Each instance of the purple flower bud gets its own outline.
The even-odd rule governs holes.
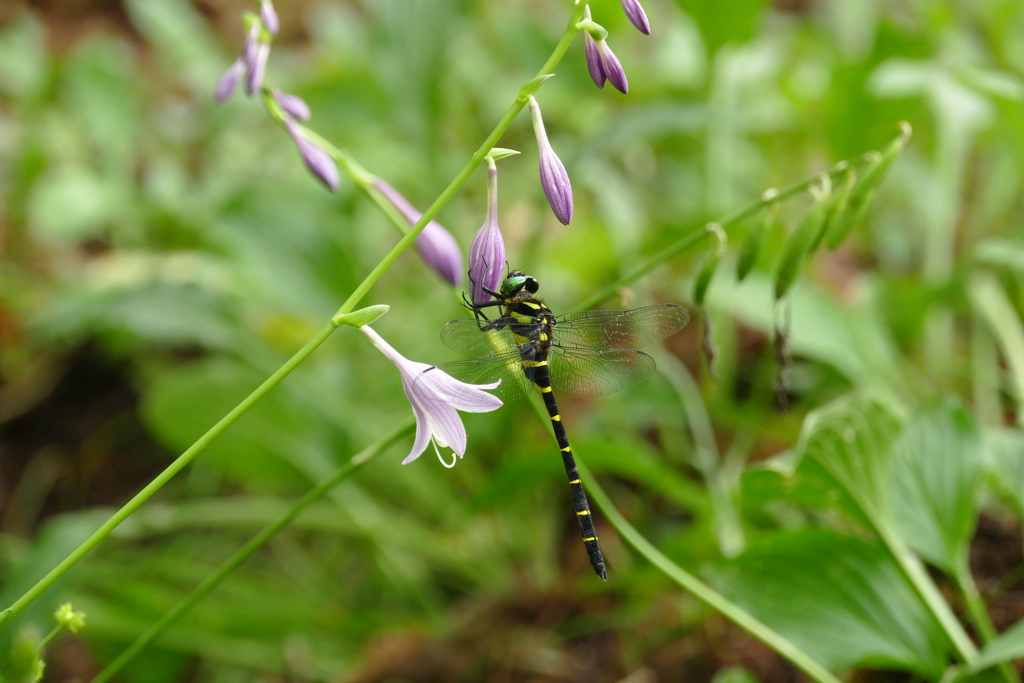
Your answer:
[[[573,209],[573,198],[570,180],[563,164],[553,150],[548,140],[538,103],[531,95],[529,103],[535,133],[539,150],[539,167],[541,184],[552,210],[559,221],[564,225],[568,225],[571,220]]]
[[[312,173],[318,177],[330,190],[335,191],[339,184],[339,173],[335,162],[325,150],[302,135],[300,127],[291,120],[285,119],[284,124],[295,142],[305,163]]]
[[[222,102],[229,98],[236,88],[239,79],[245,67],[243,60],[239,58],[226,70],[218,82],[215,91],[215,97],[218,102]]]
[[[469,260],[470,296],[472,303],[485,303],[493,297],[484,291],[484,287],[496,291],[503,279],[506,256],[504,241],[497,221],[497,169],[489,158],[488,207],[485,223],[475,235],[471,246]]]
[[[254,23],[251,27],[244,43],[241,57],[245,64],[248,70],[252,70],[255,66],[257,54],[258,41],[260,34],[260,27]]]
[[[463,263],[459,246],[453,235],[438,223],[431,221],[416,238],[415,242],[417,250],[426,264],[454,287],[461,287],[463,276]]]
[[[280,24],[278,16],[270,0],[261,0],[261,9],[260,14],[262,23],[268,32],[272,35],[276,35],[279,30]]]
[[[624,11],[630,22],[642,33],[646,35],[650,35],[650,27],[648,19],[643,9],[638,0],[621,0],[621,4]]]
[[[274,88],[272,92],[273,97],[277,103],[287,113],[296,119],[303,120],[310,118],[311,113],[309,107],[299,96],[286,93]]]
[[[606,80],[611,83],[614,87],[624,94],[628,92],[628,82],[621,64],[605,40],[595,40],[588,30],[584,30],[584,46],[587,65],[593,80],[598,87],[603,88]]]
[[[618,90],[625,95],[628,91],[628,82],[624,71],[621,64],[606,42],[603,40],[595,41],[597,45],[597,49],[600,54],[603,71],[608,81]]]
[[[584,49],[587,66],[591,76],[595,83],[599,88],[603,88],[607,78],[604,69],[600,53],[598,49],[597,44],[590,32],[585,30],[584,33]]]
[[[454,287],[460,286],[463,278],[463,262],[458,244],[449,231],[435,221],[431,221],[416,238],[416,247],[425,263]],[[414,225],[422,215],[391,186],[380,178],[374,178],[373,186],[400,212],[410,225]]]
[[[248,69],[246,81],[246,90],[247,94],[252,95],[259,91],[262,86],[265,74],[265,69],[270,50],[270,44],[266,42],[259,42],[255,50],[255,56],[252,62],[247,63]]]

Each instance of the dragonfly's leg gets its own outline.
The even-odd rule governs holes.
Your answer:
[[[481,308],[484,304],[473,304],[468,298],[465,292],[463,292],[462,297],[463,301],[462,305],[469,310],[473,312],[474,317],[479,321],[482,320],[486,321],[489,320],[486,315],[482,312]]]
[[[481,331],[486,332],[488,331],[502,329],[508,325],[507,318],[500,318],[489,322],[481,327]]]

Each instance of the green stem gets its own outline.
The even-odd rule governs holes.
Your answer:
[[[526,105],[528,101],[527,97],[517,96],[516,101],[511,105],[497,125],[476,151],[468,162],[434,202],[430,205],[412,228],[385,256],[342,305],[337,314],[344,314],[352,311],[371,288],[383,274],[413,242],[417,236],[448,202],[490,152],[513,121]],[[582,14],[585,4],[579,3],[575,8],[572,16],[559,42],[549,58],[531,82],[544,76],[553,74],[554,69],[564,56],[576,32],[575,24]]]
[[[978,654],[977,649],[929,576],[917,556],[912,553],[887,524],[880,522],[875,515],[870,514],[867,508],[861,506],[876,532],[904,575],[941,627],[962,661],[969,664]]]
[[[591,309],[603,303],[614,296],[622,288],[638,280],[675,256],[700,244],[713,234],[707,230],[708,222],[688,232],[678,240],[661,251],[650,257],[621,278],[599,290],[594,294],[571,309],[575,311]],[[822,173],[773,193],[767,192],[759,199],[711,222],[718,225],[722,230],[728,228],[754,215],[765,207],[785,200],[804,192],[821,181]],[[866,162],[862,159],[838,165],[828,175],[830,179],[839,177],[845,174],[850,166],[859,166]]]
[[[793,643],[754,617],[746,611],[674,563],[641,535],[616,509],[609,498],[577,456],[577,464],[585,480],[588,493],[621,536],[651,563],[683,588],[783,656],[818,683],[840,683],[839,679]]]
[[[312,339],[255,390],[184,452],[52,570],[0,615],[0,626],[12,619],[39,596],[114,530],[121,523],[194,459],[205,447],[236,421],[288,375],[331,335],[336,328],[333,323],[329,323]]]
[[[333,333],[337,325],[333,322],[327,324],[318,334],[259,387],[199,439],[59,564],[8,608],[0,613],[0,626],[14,618],[114,530],[121,523],[194,459],[201,451],[287,376]],[[343,304],[333,318],[337,318],[351,312],[382,275],[413,242],[416,237],[458,190],[508,128],[527,102],[527,97],[520,92],[516,100],[466,165],[411,229],[370,273]],[[576,32],[575,25],[582,15],[585,4],[577,3],[563,35],[551,55],[536,77],[529,82],[536,90],[538,77],[552,74],[555,67],[564,56]],[[332,144],[327,149],[340,153]],[[317,135],[316,140],[326,142]]]
[[[401,438],[410,432],[415,425],[414,420],[409,419],[386,437],[352,457],[350,461],[337,470],[334,474],[304,496],[276,520],[265,527],[192,591],[187,597],[140,636],[124,651],[93,679],[93,683],[103,683],[109,680],[143,649],[154,642],[170,627],[187,614],[218,585],[276,534],[291,523],[311,505],[322,498],[334,488]]]
[[[38,647],[38,652],[41,654],[46,647],[61,631],[64,627],[63,624],[57,624],[41,642]]]
[[[998,634],[988,612],[987,607],[979,592],[968,567],[966,557],[962,557],[961,565],[955,573],[955,580],[967,607],[968,613],[983,646],[995,640]],[[1003,662],[997,668],[1002,679],[1008,683],[1020,683],[1021,680],[1012,667],[1008,662]]]

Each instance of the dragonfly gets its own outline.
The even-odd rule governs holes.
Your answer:
[[[639,349],[654,344],[684,328],[690,317],[686,309],[678,304],[659,304],[628,310],[602,310],[565,313],[556,317],[536,294],[540,286],[537,279],[518,270],[509,272],[497,291],[483,288],[495,300],[482,303],[467,303],[475,318],[453,319],[442,329],[441,338],[447,347],[472,358],[443,364],[437,367],[457,379],[474,384],[502,381],[494,393],[504,401],[515,400],[535,389],[542,394],[569,481],[573,505],[591,565],[598,576],[607,581],[607,569],[587,499],[553,389],[584,396],[605,396],[644,380],[656,370],[654,358]],[[500,307],[501,317],[488,319],[486,309]]]

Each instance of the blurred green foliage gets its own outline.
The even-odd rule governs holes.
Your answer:
[[[892,668],[937,681],[952,652],[935,623],[871,530],[873,505],[909,547],[962,585],[979,508],[1015,530],[1024,514],[1024,365],[1021,170],[1024,166],[1024,7],[1017,0],[775,1],[647,0],[653,36],[636,34],[613,0],[590,3],[630,78],[629,96],[594,88],[583,62],[581,37],[539,96],[551,140],[574,182],[576,209],[572,226],[562,228],[543,202],[530,123],[523,115],[500,143],[524,153],[500,164],[500,216],[512,266],[535,274],[553,311],[565,310],[689,231],[763,195],[886,144],[904,119],[915,132],[845,244],[806,263],[788,297],[792,412],[775,409],[772,331],[784,312],[773,305],[775,270],[787,238],[813,203],[809,194],[783,204],[748,278],[734,280],[737,247],[760,216],[729,232],[730,247],[706,293],[718,381],[702,370],[697,325],[671,341],[661,377],[602,400],[560,398],[575,447],[635,526],[677,563],[694,571],[832,668]],[[3,462],[0,602],[9,605],[172,457],[194,441],[313,335],[399,237],[384,217],[346,182],[333,196],[310,178],[288,137],[249,99],[213,103],[213,85],[242,45],[236,4],[125,0],[122,30],[83,31],[58,50],[52,38],[68,28],[59,12],[20,11],[0,32],[0,432]],[[278,537],[125,671],[129,681],[238,681],[275,673],[301,680],[428,680],[507,680],[711,680],[779,680],[784,666],[771,652],[730,647],[739,635],[600,528],[613,577],[602,586],[588,573],[547,426],[523,403],[466,419],[470,452],[450,471],[425,458],[401,468],[404,444],[360,472]],[[284,28],[270,58],[269,78],[311,104],[312,126],[423,209],[441,192],[550,52],[569,12],[567,2],[321,1],[278,6]],[[69,600],[88,614],[88,661],[99,668],[174,605],[262,525],[410,412],[394,369],[358,335],[345,328],[15,623],[47,630],[55,605]],[[457,296],[409,251],[364,301],[392,307],[374,327],[403,354],[426,363],[451,360],[436,336],[444,322],[461,314]],[[104,408],[85,438],[26,448],[25,425],[80,418],[54,409],[52,398],[81,362],[105,367],[133,399]],[[885,411],[842,413],[854,425],[845,483],[819,458],[779,453],[816,437],[807,413],[855,391],[877,396]],[[615,306],[687,300],[709,241],[625,290]],[[438,216],[466,251],[485,214],[482,172]],[[973,567],[982,590],[995,589],[1020,561],[1020,532],[1006,533],[1014,552]],[[1024,588],[1011,582],[1002,592],[1001,632],[1024,615]],[[1004,660],[1024,656],[1024,631],[994,644]],[[158,443],[140,476],[138,444]],[[8,625],[0,653],[21,636]]]

